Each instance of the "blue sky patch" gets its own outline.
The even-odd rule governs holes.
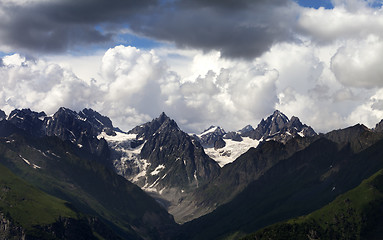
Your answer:
[[[296,0],[296,1],[300,6],[312,8],[319,9],[317,8],[323,7],[327,9],[332,9],[334,7],[331,2],[331,0]]]

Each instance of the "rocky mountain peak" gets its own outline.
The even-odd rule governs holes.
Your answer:
[[[40,113],[32,111],[29,109],[14,109],[10,114],[8,118],[8,121],[17,127],[31,134],[39,136],[43,134],[43,128],[42,130],[43,122],[43,118],[47,115],[43,112],[40,112]]]
[[[43,112],[37,112],[33,111],[28,108],[29,109],[20,109],[22,110],[17,109],[13,110],[10,115],[9,114],[8,120],[17,120],[15,119],[25,120],[24,118],[40,119],[45,117],[47,115]]]
[[[265,133],[269,135],[272,135],[280,131],[289,121],[289,120],[286,115],[285,115],[281,112],[277,110],[275,110],[273,114],[266,119],[265,124],[263,127],[262,125],[260,129],[264,129],[266,130]],[[257,128],[256,131],[258,128],[257,126]]]
[[[288,124],[289,126],[298,128],[302,128],[303,126],[303,125],[299,119],[298,117],[292,116]]]
[[[224,129],[218,126],[213,126],[213,125],[208,128],[209,129],[204,130],[201,134],[197,135],[196,138],[200,142],[203,147],[212,147],[216,145],[214,144],[218,141],[222,142],[222,138],[226,133]]]
[[[179,128],[175,121],[171,119],[163,112],[162,112],[160,116],[154,119],[150,122],[148,122],[142,125],[138,126],[134,128],[127,133],[132,134],[137,134],[137,139],[147,139],[158,131],[169,130],[179,130]]]
[[[104,116],[103,116],[99,113],[89,108],[90,109],[86,108],[79,112],[79,114],[80,118],[85,120],[91,123],[91,125],[95,128],[98,133],[105,132],[109,135],[116,135],[112,122],[108,117]]]
[[[252,130],[248,127],[248,131],[244,131],[244,133],[240,135],[244,137],[248,136],[253,139],[261,140],[262,139],[266,140],[266,139],[279,141],[284,142],[296,136],[302,136],[300,137],[311,136],[315,136],[316,134],[314,130],[310,127],[304,124],[300,121],[298,117],[292,116],[290,121],[287,116],[278,110],[275,110],[272,115],[266,118],[261,120],[256,129]]]
[[[246,126],[240,130],[238,131],[241,136],[244,136],[253,131],[254,131],[254,128],[250,125],[248,125]]]
[[[120,159],[120,162],[116,162],[115,166],[121,166],[118,170],[125,177],[144,189],[153,192],[160,193],[162,197],[171,196],[168,200],[177,202],[179,197],[189,190],[194,188],[218,175],[220,168],[218,164],[206,155],[199,141],[190,136],[179,128],[174,120],[170,119],[164,112],[158,117],[151,121],[136,127],[129,131],[128,134],[136,134],[135,140],[130,140],[136,143],[134,145],[130,144],[130,151],[140,152],[134,161]],[[177,200],[174,196],[174,192],[177,192]]]
[[[273,116],[269,116],[268,118],[271,117],[274,121],[274,119],[278,121],[281,121],[285,123],[289,121],[288,117],[284,114],[278,110],[275,110],[272,115]]]

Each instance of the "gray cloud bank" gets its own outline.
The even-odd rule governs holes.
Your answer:
[[[121,29],[127,26],[137,34],[158,40],[174,43],[180,47],[188,47],[201,49],[205,51],[218,50],[225,57],[253,58],[268,50],[274,43],[294,40],[292,25],[296,18],[295,4],[287,0],[258,1],[240,0],[226,0],[222,1],[212,0],[204,1],[200,0],[190,1],[130,0],[115,0],[111,1],[101,0],[59,0],[55,1],[35,1],[28,4],[7,2],[0,3],[0,47],[34,52],[60,52],[74,49],[79,46],[94,44],[104,44],[115,40]]]

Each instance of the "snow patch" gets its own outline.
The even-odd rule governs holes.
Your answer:
[[[139,167],[140,171],[132,180],[133,182],[137,182],[141,177],[145,177],[147,168],[151,165],[150,164],[146,159],[140,159],[142,160],[135,162],[139,164]]]
[[[222,167],[227,164],[232,162],[238,158],[241,155],[247,151],[252,147],[257,147],[260,141],[258,140],[254,140],[248,137],[243,137],[243,141],[234,141],[230,139],[223,139],[226,143],[225,147],[220,149],[208,148],[204,149],[206,154],[211,158],[213,159]]]
[[[35,164],[30,164],[32,163],[20,155],[19,156],[24,162],[30,166],[31,166],[35,169],[41,169],[41,167]]]
[[[302,137],[305,137],[303,128],[300,132],[297,133]]]
[[[34,163],[32,167],[35,169],[41,169],[41,167],[35,164]]]
[[[19,156],[23,161],[29,165],[31,165],[31,163],[26,159],[20,155]]]
[[[219,127],[213,127],[208,130],[200,134],[199,136],[201,136],[211,133],[215,132],[218,128]]]
[[[108,135],[104,132],[101,133],[101,134],[96,137],[99,139],[103,138],[108,142],[118,142],[131,141],[136,139],[137,134],[129,134],[121,132],[116,132],[116,135],[114,136],[110,136]]]
[[[157,175],[161,170],[165,169],[165,166],[163,164],[159,164],[161,165],[157,166],[155,170],[150,173],[152,175]]]
[[[87,119],[86,118],[82,118],[82,117],[78,115],[76,116],[78,120],[85,122]]]

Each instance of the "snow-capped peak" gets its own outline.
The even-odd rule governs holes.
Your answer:
[[[209,128],[204,131],[200,134],[198,135],[199,137],[209,134],[215,133],[219,135],[224,135],[226,133],[225,130],[218,126],[210,126]]]

